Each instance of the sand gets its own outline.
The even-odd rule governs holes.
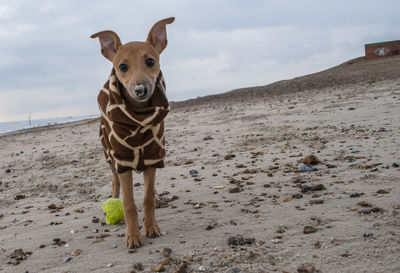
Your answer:
[[[0,272],[151,272],[166,259],[162,254],[164,248],[172,249],[170,265],[165,265],[165,272],[214,272],[400,272],[400,167],[399,141],[400,125],[400,79],[387,79],[382,81],[325,88],[257,99],[178,108],[170,113],[166,121],[167,154],[166,167],[157,172],[157,191],[167,197],[179,198],[168,203],[168,207],[156,209],[156,214],[163,236],[155,239],[144,238],[144,245],[134,253],[129,253],[124,241],[125,225],[108,226],[101,223],[105,221],[101,205],[111,194],[111,175],[103,155],[98,135],[98,121],[88,121],[0,137]],[[321,161],[313,172],[299,173],[303,158],[311,154],[317,156]],[[141,175],[134,175],[135,200],[142,216],[143,181]],[[227,243],[236,241],[230,237],[240,235],[246,240],[235,239],[244,245],[233,246]],[[12,255],[16,249],[20,249],[27,254],[17,261],[18,255]],[[198,177],[191,177],[190,170],[198,170]],[[313,232],[305,235],[304,228],[308,226]],[[93,217],[99,218],[99,222],[92,223]],[[181,268],[186,261],[186,271]]]

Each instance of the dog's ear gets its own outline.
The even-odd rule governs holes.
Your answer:
[[[154,24],[149,33],[147,38],[147,42],[148,42],[154,46],[159,53],[160,54],[166,48],[167,44],[166,24],[170,24],[176,19],[173,17],[172,17],[161,20]]]
[[[101,52],[103,56],[112,62],[115,55],[119,47],[122,45],[119,37],[115,32],[109,30],[96,33],[92,35],[91,34],[91,38],[99,38],[100,43],[101,47]]]

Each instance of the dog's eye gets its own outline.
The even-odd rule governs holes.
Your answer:
[[[155,60],[151,58],[147,58],[145,61],[146,65],[149,67],[153,67],[155,63]]]
[[[123,63],[119,65],[119,69],[123,72],[127,72],[129,67],[127,64]]]

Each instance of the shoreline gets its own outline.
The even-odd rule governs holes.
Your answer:
[[[0,134],[0,138],[17,135],[26,134],[35,132],[39,132],[45,130],[49,130],[62,128],[67,126],[71,126],[71,127],[80,125],[87,122],[88,123],[94,122],[101,119],[100,118],[100,117],[96,118],[89,118],[81,120],[68,122],[56,124],[47,125],[29,128],[8,132]]]

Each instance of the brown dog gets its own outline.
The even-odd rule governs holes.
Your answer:
[[[92,35],[91,38],[99,38],[101,46],[101,54],[113,63],[113,71],[109,80],[101,91],[98,98],[100,109],[102,114],[100,135],[107,159],[110,163],[110,167],[113,173],[112,186],[112,196],[119,199],[120,185],[122,189],[125,219],[127,226],[126,242],[129,248],[138,247],[142,244],[141,234],[139,228],[138,214],[133,195],[132,178],[132,169],[138,172],[143,171],[144,183],[144,199],[143,203],[144,217],[144,232],[149,237],[157,237],[161,235],[155,216],[155,179],[156,167],[163,167],[163,160],[165,153],[164,147],[165,141],[163,136],[164,130],[163,119],[168,112],[169,108],[164,92],[165,87],[159,64],[159,56],[167,45],[166,25],[173,22],[175,18],[171,17],[157,22],[151,29],[145,42],[130,42],[123,45],[115,31],[103,31]],[[127,147],[132,148],[132,157],[126,159]],[[129,128],[128,123],[132,120],[134,128]],[[156,106],[158,97],[161,106]],[[104,108],[102,104],[107,96]],[[122,156],[117,153],[120,148]],[[142,141],[146,144],[138,143]]]

